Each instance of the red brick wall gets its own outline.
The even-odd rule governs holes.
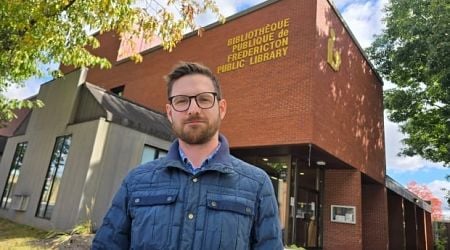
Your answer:
[[[176,62],[181,60],[202,62],[214,69],[227,62],[227,56],[231,54],[231,50],[227,45],[228,39],[271,23],[289,18],[288,52],[286,56],[254,65],[248,65],[241,69],[219,74],[229,107],[222,129],[234,147],[240,147],[308,143],[313,143],[381,182],[384,175],[384,147],[381,85],[326,0],[312,1],[282,0],[206,31],[202,37],[193,36],[184,40],[170,53],[159,49],[146,54],[143,63],[137,64],[127,61],[116,64],[110,71],[92,69],[88,75],[88,81],[108,89],[125,83],[124,96],[144,105],[162,111],[166,102],[166,89],[162,76],[168,72]],[[326,45],[329,25],[337,28],[338,34],[337,46],[342,52],[342,66],[338,73],[333,72],[326,63]],[[101,49],[110,48],[117,54],[118,42],[110,42],[102,45]],[[109,58],[116,55],[108,50]]]
[[[324,192],[323,215],[323,250],[331,249],[362,250],[362,235],[361,192],[361,174],[355,170],[326,170],[324,177]],[[330,218],[331,214],[331,205],[335,205],[356,206],[356,224],[348,224],[331,222]]]
[[[317,4],[316,39],[315,49],[312,103],[313,111],[313,139],[314,143],[378,181],[384,184],[385,168],[384,135],[382,93],[382,85],[353,41],[350,35],[341,22],[327,0],[319,0]],[[335,72],[327,62],[327,47],[330,27],[334,29],[336,34],[336,40],[334,48],[340,52],[342,61],[339,71]]]
[[[363,245],[363,249],[368,250],[376,250],[389,249],[388,238],[388,218],[387,191],[383,184],[362,184],[362,203]]]
[[[310,89],[312,69],[311,60],[313,53],[312,47],[314,36],[310,31],[314,23],[313,1],[303,1],[288,0],[278,2],[205,32],[201,38],[195,36],[184,40],[173,52],[169,53],[161,50],[157,50],[145,55],[143,63],[137,65],[131,62],[120,63],[106,73],[98,70],[91,70],[87,80],[108,89],[121,84],[126,84],[124,96],[147,106],[163,111],[166,100],[166,89],[162,76],[171,70],[173,65],[180,60],[197,61],[204,63],[214,70],[220,65],[224,64],[231,51],[227,44],[228,39],[279,20],[290,18],[288,51],[287,56],[255,65],[248,65],[244,68],[229,72],[219,74],[225,97],[228,102],[228,113],[221,130],[228,136],[232,146],[244,146],[289,144],[310,142],[312,133],[311,120],[311,102]]]

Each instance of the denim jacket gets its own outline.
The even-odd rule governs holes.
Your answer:
[[[283,249],[277,203],[271,181],[265,172],[230,155],[228,143],[224,137],[220,136],[221,146],[216,154],[207,164],[194,174],[187,170],[181,161],[178,149],[178,140],[173,143],[166,157],[142,165],[132,170],[124,180],[113,201],[93,241],[92,249],[190,249],[194,250],[203,249],[207,250],[220,249],[263,249],[272,250]]]

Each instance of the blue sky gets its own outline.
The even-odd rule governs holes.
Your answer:
[[[387,173],[398,182],[405,186],[412,181],[425,185],[432,191],[435,196],[440,197],[443,201],[443,209],[446,216],[450,219],[450,209],[444,200],[444,192],[442,188],[450,189],[450,182],[445,181],[445,176],[450,173],[450,169],[444,167],[440,164],[430,162],[418,157],[399,157],[397,154],[402,146],[401,141],[404,137],[398,130],[398,126],[385,118],[385,133],[386,149]],[[335,0],[334,3],[339,10],[343,18],[362,47],[367,48],[373,40],[373,36],[380,33],[384,27],[382,22],[383,14],[382,9],[389,0]],[[264,0],[216,0],[223,14],[228,16],[259,3],[264,2]],[[47,77],[42,79],[31,79],[26,82],[26,88],[11,88],[6,94],[7,97],[21,99],[36,94],[41,83],[51,80]],[[211,22],[212,15],[204,15],[198,19],[201,24],[206,24]],[[392,88],[393,84],[385,81],[385,89]]]

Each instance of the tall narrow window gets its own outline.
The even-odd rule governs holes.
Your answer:
[[[24,142],[17,144],[15,152],[9,173],[7,179],[2,195],[0,207],[3,208],[9,208],[9,207],[11,203],[11,198],[13,194],[15,185],[17,183],[24,156],[27,146],[27,142]]]
[[[141,164],[163,157],[167,154],[167,151],[154,147],[148,145],[144,145],[143,154],[142,152],[141,160]]]
[[[62,177],[68,154],[71,142],[71,136],[70,135],[66,136],[62,136],[57,138],[52,154],[50,163],[45,180],[40,198],[38,207],[36,212],[36,216],[43,218],[50,219],[56,202],[57,195],[59,190],[61,178]]]

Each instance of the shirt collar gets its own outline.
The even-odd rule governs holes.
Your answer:
[[[231,157],[229,149],[229,145],[227,139],[223,135],[219,134],[219,140],[220,144],[213,153],[212,157],[208,157],[208,167],[203,170],[212,170],[219,171],[225,173],[230,173],[232,170]],[[194,173],[187,169],[184,165],[184,161],[179,151],[179,142],[177,138],[172,144],[167,155],[166,154],[165,161],[167,163],[163,164],[168,167],[175,167],[191,173]]]
[[[195,168],[193,165],[189,160],[185,154],[181,147],[178,146],[178,149],[180,157],[185,167],[193,173],[195,173],[199,171],[201,169],[208,165],[208,164],[215,156],[219,150],[221,143],[220,140],[217,146],[213,152],[201,163],[199,167]]]

